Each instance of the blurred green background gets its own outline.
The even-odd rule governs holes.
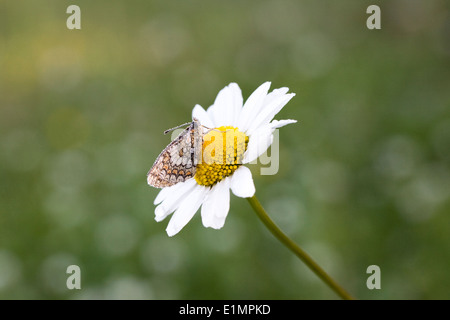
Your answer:
[[[272,88],[286,86],[297,94],[276,118],[300,120],[280,131],[280,170],[276,176],[260,176],[254,167],[257,195],[272,218],[346,289],[359,299],[450,299],[450,3],[446,1],[352,1],[279,0],[249,1],[114,1],[0,0],[0,299],[334,299],[338,298],[266,230],[245,200],[233,196],[227,222],[222,230],[205,229],[198,214],[179,234],[170,239],[165,232],[168,221],[155,222],[153,201],[159,190],[147,186],[146,175],[158,154],[170,141],[162,131],[191,119],[191,110],[196,103],[208,108],[219,90],[231,82],[239,83],[245,99],[263,82],[272,80]],[[81,290],[66,289],[66,267],[72,264],[80,265],[82,275]],[[382,30],[368,30],[366,8],[373,3],[381,6]],[[73,3],[81,7],[81,30],[66,29],[67,7]],[[381,268],[381,290],[368,290],[366,268],[375,264]]]

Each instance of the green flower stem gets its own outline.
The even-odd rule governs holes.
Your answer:
[[[252,197],[247,199],[252,207],[254,209],[258,216],[275,237],[279,240],[299,257],[315,274],[343,299],[348,300],[353,300],[354,298],[347,292],[334,280],[304,251],[284,233],[280,229],[273,221],[266,212],[256,197],[257,196]]]

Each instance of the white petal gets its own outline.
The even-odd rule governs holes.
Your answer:
[[[249,163],[253,161],[263,154],[270,147],[273,142],[273,133],[275,129],[280,128],[286,125],[297,122],[297,120],[287,119],[289,120],[273,120],[271,123],[260,126],[249,138],[249,142],[246,151],[244,155],[243,163]]]
[[[215,113],[216,107],[215,109],[214,104],[212,105],[206,110],[207,114],[211,120],[212,124],[211,128],[213,128],[217,127],[216,123],[215,122]]]
[[[286,120],[274,120],[270,123],[270,127],[271,125],[272,129],[275,129],[280,128],[286,125],[294,123],[297,123],[297,120],[289,119]]]
[[[178,208],[173,215],[166,229],[167,235],[172,236],[176,234],[190,221],[201,205],[206,195],[209,190],[203,186],[195,185],[194,190],[190,193],[189,197],[185,197],[180,204]]]
[[[159,222],[166,218],[170,214],[176,210],[183,199],[189,195],[197,184],[194,179],[191,179],[183,183],[179,183],[171,187],[164,188],[160,193],[157,198],[165,191],[165,197],[161,204],[155,208],[155,220]]]
[[[222,181],[214,186],[210,191],[207,196],[202,206],[201,213],[203,225],[206,227],[211,227],[215,229],[219,229],[223,227],[226,218],[229,211],[230,205],[230,192],[229,190],[230,178],[227,178]]]
[[[231,189],[234,194],[239,197],[245,198],[252,197],[255,192],[255,188],[250,169],[244,166],[242,166],[235,171],[231,178]]]
[[[194,108],[192,112],[192,116],[194,119],[194,117],[198,119],[202,125],[207,127],[212,128],[214,124],[213,123],[208,114],[201,106],[197,104]]]
[[[221,90],[218,94],[213,105],[208,109],[208,113],[213,119],[215,126],[217,127],[221,126],[234,125],[236,116],[238,117],[242,108],[242,102],[243,100],[241,91],[239,87],[236,83],[231,83]]]
[[[270,82],[265,82],[252,93],[243,106],[241,114],[238,120],[237,125],[240,131],[245,132],[248,128],[250,126],[251,122],[261,110],[263,103],[271,84]]]
[[[154,201],[155,206],[156,205],[160,203],[173,193],[176,193],[178,188],[183,188],[183,187],[187,182],[188,181],[185,182],[176,184],[170,187],[162,188],[158,194]]]
[[[275,99],[280,96],[285,95],[289,90],[289,88],[285,87],[281,87],[283,88],[278,88],[273,90],[272,92],[268,93],[267,98],[266,96],[265,102],[266,104],[270,104],[271,103],[273,99]]]
[[[269,123],[274,117],[295,95],[294,93],[289,94],[279,95],[264,102],[264,106],[260,113],[252,120],[250,125],[246,133],[247,135],[251,135],[257,128],[261,126]]]
[[[227,119],[227,108],[230,104],[229,100],[229,92],[225,86],[218,94],[214,102],[213,106],[210,107],[211,111],[213,111],[211,115],[214,121],[215,126],[218,127],[224,125],[224,121],[225,123]]]
[[[239,86],[235,83],[230,83],[230,87],[233,93],[232,106],[230,109],[233,110],[233,117],[232,121],[229,125],[236,127],[237,126],[237,122],[241,115],[241,113],[243,106],[243,99],[241,90]]]
[[[260,112],[263,112],[266,108],[271,106],[275,100],[276,100],[286,95],[286,94],[289,90],[290,89],[286,87],[282,87],[282,88],[275,89],[271,92],[267,94],[266,98],[265,98],[261,107]]]
[[[270,124],[262,126],[250,136],[248,144],[247,149],[244,155],[243,163],[250,163],[256,159],[268,149],[273,142],[273,133],[274,129],[271,128]]]

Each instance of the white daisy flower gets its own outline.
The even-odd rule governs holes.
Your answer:
[[[252,197],[256,193],[251,171],[242,164],[247,164],[255,160],[266,151],[273,141],[273,133],[276,129],[297,121],[295,120],[272,120],[277,113],[282,109],[295,94],[288,93],[288,88],[280,88],[268,93],[271,82],[266,82],[254,91],[244,104],[241,91],[237,83],[232,83],[220,91],[215,100],[213,105],[206,110],[199,105],[194,106],[192,117],[198,119],[202,126],[209,128],[203,137],[203,161],[197,165],[194,178],[162,189],[155,199],[154,204],[158,205],[155,210],[155,218],[158,223],[173,213],[166,230],[169,236],[175,235],[189,222],[200,207],[203,226],[218,229],[223,227],[230,208],[230,190],[234,195],[244,198]],[[228,139],[227,145],[210,153],[214,161],[208,161],[205,156],[209,143],[228,134],[232,134],[233,139]],[[224,161],[217,161],[218,157]]]

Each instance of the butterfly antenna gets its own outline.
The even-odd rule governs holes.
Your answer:
[[[214,131],[224,133],[232,130],[233,129],[228,129],[224,131],[213,128],[210,128],[202,125],[202,127],[207,129],[209,130],[205,133],[203,134],[206,134],[210,132],[210,131]]]
[[[187,122],[187,123],[182,124],[178,126],[168,129],[164,131],[164,135],[168,134],[168,133],[181,127],[185,126],[189,124],[191,124],[191,122]]]

